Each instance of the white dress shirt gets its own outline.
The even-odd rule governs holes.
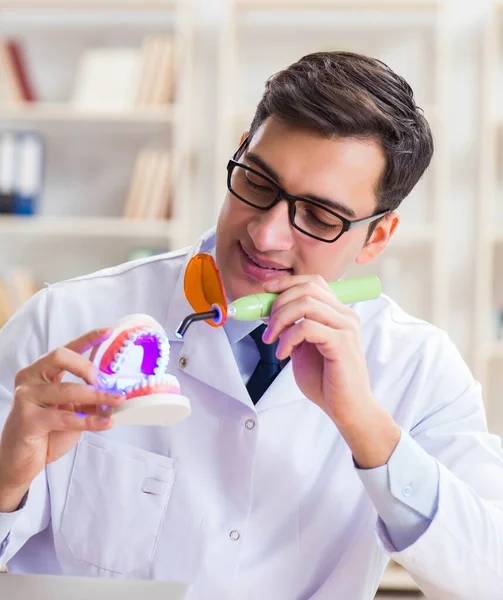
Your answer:
[[[289,363],[254,406],[244,385],[259,357],[243,329],[258,325],[231,323],[224,331],[196,322],[181,342],[173,335],[182,319],[192,311],[183,295],[184,264],[194,252],[212,250],[212,233],[190,250],[133,262],[49,287],[28,302],[0,333],[0,424],[10,409],[14,374],[39,356],[96,327],[112,324],[127,314],[144,312],[162,323],[172,342],[168,370],[176,375],[192,404],[192,416],[172,428],[117,426],[102,434],[84,433],[77,448],[50,465],[33,482],[25,504],[14,514],[0,515],[1,552],[11,571],[177,580],[192,583],[191,599],[331,600],[335,597],[354,600],[372,599],[389,556],[404,566],[430,598],[490,600],[503,597],[503,460],[499,438],[488,433],[480,389],[446,333],[405,313],[387,297],[354,305],[362,325],[362,340],[374,394],[402,428],[401,440],[386,466],[365,471],[355,468],[351,453],[332,421],[299,391]],[[151,494],[151,480],[157,480],[156,494]]]

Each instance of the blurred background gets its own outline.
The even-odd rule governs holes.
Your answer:
[[[381,276],[384,292],[396,299],[405,309],[446,329],[483,386],[490,430],[503,434],[503,404],[497,391],[503,387],[503,202],[501,195],[501,108],[503,3],[485,0],[214,0],[0,0],[0,325],[39,288],[48,283],[190,244],[215,222],[225,190],[226,163],[250,121],[267,77],[309,52],[334,49],[356,51],[380,58],[409,81],[432,127],[437,147],[432,167],[402,207],[402,226],[385,255],[366,269]],[[414,588],[405,575],[392,567],[383,582],[383,590]]]

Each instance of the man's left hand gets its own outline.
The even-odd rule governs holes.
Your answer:
[[[295,381],[304,395],[318,405],[336,424],[350,446],[357,462],[363,466],[376,466],[387,461],[400,437],[400,429],[372,394],[368,369],[362,344],[359,316],[354,310],[340,302],[327,283],[321,276],[300,275],[281,278],[264,284],[265,291],[280,293],[273,306],[263,340],[271,344],[279,338],[277,353],[279,359],[291,357]],[[372,440],[377,446],[382,445],[379,456],[368,456],[365,448],[360,448],[357,439],[362,434],[368,433],[369,426],[375,432],[380,430],[384,437]]]

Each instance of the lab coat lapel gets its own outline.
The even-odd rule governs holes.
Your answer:
[[[290,360],[266,391],[257,404],[257,412],[271,408],[277,407],[289,403],[297,401],[308,401],[297,386],[294,375],[291,361]]]
[[[248,405],[253,405],[244,384],[227,336],[223,327],[215,328],[204,322],[196,322],[191,325],[185,335],[183,341],[176,338],[175,333],[183,319],[194,311],[185,297],[184,290],[184,276],[187,263],[197,252],[206,251],[197,244],[187,257],[186,261],[181,270],[170,303],[165,328],[172,347],[172,356],[178,356],[178,362],[182,356],[185,360],[183,370],[178,366],[179,371],[204,383],[209,386],[234,398]],[[170,370],[175,374],[174,367],[170,365]]]

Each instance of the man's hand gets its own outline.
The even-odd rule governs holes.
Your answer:
[[[112,426],[112,417],[100,415],[100,406],[119,406],[125,399],[119,394],[112,394],[94,389],[99,370],[81,354],[99,344],[111,335],[112,329],[93,331],[45,355],[29,366],[18,372],[15,378],[15,390],[12,408],[6,421],[0,441],[0,512],[11,512],[16,509],[35,477],[50,463],[58,459],[76,445],[83,431],[104,431]],[[69,372],[84,380],[88,385],[61,381],[65,372]]]
[[[362,347],[359,317],[355,311],[341,303],[321,276],[290,276],[264,284],[265,291],[280,294],[274,303],[263,339],[267,343],[272,343],[279,338],[277,353],[279,359],[291,357],[294,375],[298,386],[305,395],[324,410],[337,426],[348,443],[359,466],[368,468],[385,464],[396,446],[400,437],[400,428],[373,396],[364,352]]]

